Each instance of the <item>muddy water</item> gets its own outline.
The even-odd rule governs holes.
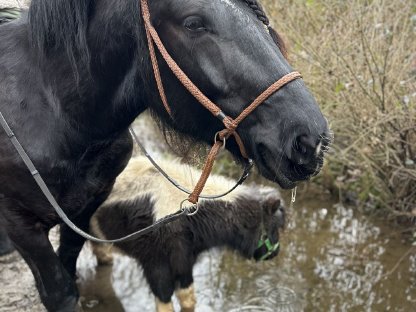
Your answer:
[[[385,224],[372,220],[351,208],[338,205],[324,195],[313,195],[305,191],[300,191],[291,215],[288,227],[282,239],[280,255],[272,261],[259,263],[244,260],[234,253],[215,250],[202,255],[194,270],[195,282],[198,303],[196,311],[232,311],[296,311],[416,311],[416,248],[412,249],[395,230]],[[117,254],[113,266],[97,267],[95,258],[87,245],[78,261],[79,286],[81,290],[84,311],[110,312],[127,311],[155,311],[154,299],[149,290],[138,265],[133,260]],[[39,312],[43,311],[34,287],[34,282],[26,265],[14,255],[12,261],[0,257],[0,312],[24,311]],[[57,232],[53,231],[52,238],[56,246]]]
[[[281,252],[277,259],[262,264],[244,260],[234,253],[215,250],[203,255],[194,270],[195,282],[198,303],[196,311],[364,311],[416,311],[416,249],[403,242],[399,234],[392,234],[392,229],[381,223],[371,220],[350,208],[337,205],[325,196],[299,199],[291,213],[291,220],[282,242]],[[79,264],[84,298],[83,304],[86,311],[154,311],[154,300],[143,278],[141,271],[133,261],[123,256],[117,256],[113,267],[95,267],[95,258],[86,249]]]

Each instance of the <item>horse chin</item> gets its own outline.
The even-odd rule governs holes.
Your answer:
[[[286,189],[292,189],[297,186],[297,182],[288,177],[280,168],[280,166],[276,167],[272,165],[273,162],[269,160],[269,157],[263,153],[259,153],[261,154],[257,158],[256,156],[255,162],[260,173],[263,177],[273,182],[278,184],[281,188]]]
[[[273,170],[266,165],[261,164],[257,166],[262,176],[271,181],[278,184],[281,188],[286,189],[292,189],[296,187],[297,186],[297,182],[293,181],[282,173],[276,170]]]
[[[306,181],[319,173],[323,165],[323,154],[318,157],[317,159],[306,166],[301,166],[291,163],[284,155],[272,153],[265,145],[260,144],[254,155],[254,159],[261,175],[272,182],[279,184],[280,187],[284,189],[292,189],[296,187],[299,182]]]

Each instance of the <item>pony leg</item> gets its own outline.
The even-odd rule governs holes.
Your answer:
[[[175,288],[175,280],[168,262],[162,262],[156,263],[150,261],[147,263],[142,263],[144,274],[149,285],[151,290],[156,297],[156,306],[157,312],[173,312],[173,306],[171,301]],[[154,259],[161,259],[162,255],[153,254]]]
[[[107,265],[111,265],[113,264],[112,245],[104,244],[102,244],[91,242],[92,249],[97,259],[98,266],[99,265],[103,265],[103,266]]]
[[[12,243],[7,234],[6,229],[2,226],[0,224],[0,256],[6,255],[14,251],[15,249]]]
[[[175,291],[175,294],[178,299],[180,303],[181,308],[181,312],[195,312],[196,300],[195,296],[194,287],[192,283],[188,288],[181,288]]]
[[[16,248],[30,267],[35,279],[36,285],[42,301],[47,310],[52,312],[72,312],[76,311],[78,296],[78,291],[74,281],[71,278],[62,265],[51,244],[48,238],[47,231],[42,227],[40,223],[35,224],[31,223],[23,224],[20,223],[8,228],[8,233]]]
[[[165,303],[160,301],[157,297],[156,300],[156,311],[159,312],[174,312],[174,310],[172,302]]]

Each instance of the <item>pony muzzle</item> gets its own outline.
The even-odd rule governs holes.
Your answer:
[[[257,247],[254,252],[253,257],[256,261],[264,261],[269,260],[277,256],[280,250],[280,243],[278,240],[277,242],[273,244],[268,237],[263,235],[260,239],[258,243]]]

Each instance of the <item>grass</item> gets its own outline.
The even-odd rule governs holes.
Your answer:
[[[262,0],[276,28],[288,41],[290,62],[297,69],[301,71],[306,82],[316,97],[335,134],[335,141],[323,172],[317,181],[340,194],[343,199],[352,199],[361,206],[390,217],[414,225],[416,220],[416,5],[413,0],[390,1],[376,0],[372,1],[310,0]]]

